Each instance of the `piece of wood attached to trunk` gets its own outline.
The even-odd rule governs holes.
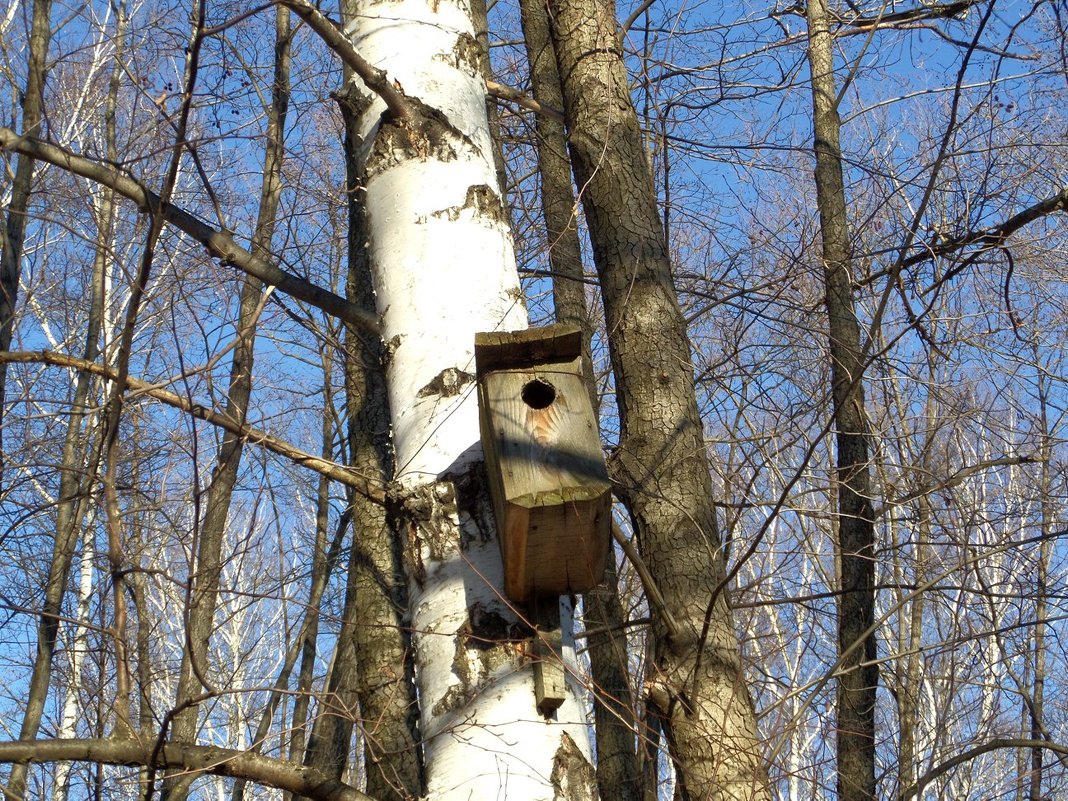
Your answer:
[[[502,550],[506,594],[514,601],[584,592],[595,587],[601,580],[610,550],[611,488],[601,448],[598,425],[583,378],[580,329],[573,325],[556,325],[517,332],[477,333],[475,348],[481,423],[481,435]]]

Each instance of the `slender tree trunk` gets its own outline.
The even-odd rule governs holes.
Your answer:
[[[345,770],[357,709],[362,720],[368,794],[381,798],[420,797],[424,785],[418,731],[418,717],[409,634],[406,626],[407,602],[401,542],[387,521],[384,507],[354,494],[351,499],[353,537],[342,623],[328,681],[327,692],[310,741],[307,764],[339,778]],[[378,477],[384,484],[393,478],[389,409],[382,363],[382,341],[347,326],[346,392],[349,421],[349,463],[363,475]],[[361,170],[358,161],[360,96],[350,75],[339,99],[346,126],[345,140],[348,211],[348,259],[347,300],[373,313],[375,304],[367,253],[368,243]],[[345,20],[354,18],[354,9],[346,3]]]
[[[849,234],[840,139],[840,122],[833,68],[833,37],[829,29],[829,15],[825,0],[811,0],[807,6],[814,117],[815,180],[821,228],[831,368],[833,410],[837,451],[836,464],[838,543],[840,562],[840,594],[838,604],[838,646],[842,659],[836,697],[838,794],[841,801],[869,801],[875,797],[875,711],[878,674],[875,634],[864,634],[874,623],[874,525],[869,458],[869,428],[864,404],[863,381],[864,365],[854,301]]]
[[[473,359],[475,332],[523,328],[526,321],[504,205],[498,187],[484,102],[485,90],[472,23],[465,4],[447,0],[432,4],[404,0],[386,3],[361,3],[348,28],[357,51],[406,91],[404,106],[383,115],[381,102],[366,103],[359,124],[370,260],[382,323],[397,475],[390,508],[409,545],[410,593],[428,796],[435,798],[588,798],[595,794],[581,707],[574,688],[549,726],[535,710],[532,666],[522,646],[530,634],[502,595],[503,573],[481,454]]]
[[[316,501],[316,524],[315,551],[312,562],[313,587],[305,620],[299,639],[301,662],[294,701],[289,748],[289,759],[296,764],[303,763],[308,737],[308,716],[311,705],[311,693],[314,680],[322,594],[334,567],[336,555],[327,551],[327,538],[330,503],[330,480],[322,475],[318,482]],[[335,429],[335,410],[332,387],[332,345],[327,345],[322,351],[324,404],[322,426],[322,451],[324,459],[330,459],[333,452]],[[341,540],[343,528],[339,527],[337,541]]]
[[[737,640],[723,587],[725,573],[712,497],[712,484],[697,404],[686,326],[673,285],[668,254],[637,118],[632,104],[616,25],[614,4],[603,0],[551,0],[549,8],[571,137],[572,153],[603,293],[620,420],[620,440],[612,465],[620,492],[632,516],[646,564],[666,603],[653,613],[657,674],[649,690],[665,725],[684,799],[767,799],[766,773],[757,743],[755,718],[741,665]]]
[[[623,609],[619,596],[615,562],[612,558],[602,584],[585,595],[585,625],[590,634],[587,640],[594,690],[598,788],[603,799],[635,801],[641,796],[635,733],[638,729],[629,677]],[[590,349],[592,327],[587,306],[572,171],[563,124],[544,114],[536,117],[536,146],[541,184],[541,205],[546,228],[556,322],[580,325],[583,333],[583,364],[594,410],[600,408]],[[564,104],[545,0],[521,0],[520,9],[534,98],[543,106],[561,110]]]
[[[183,652],[176,698],[176,712],[171,727],[171,738],[179,743],[195,741],[199,706],[192,700],[201,692],[209,667],[207,663],[208,647],[214,621],[222,562],[222,548],[233,490],[236,482],[244,444],[243,438],[227,432],[224,436],[206,498],[206,510],[200,526],[194,566],[191,572],[186,626],[187,645]],[[290,29],[289,10],[278,8],[276,20],[274,79],[266,133],[265,159],[258,216],[250,248],[255,257],[264,259],[269,255],[281,190],[281,169],[284,153],[283,136],[289,100]],[[225,416],[242,423],[246,420],[251,392],[256,326],[261,307],[262,283],[252,276],[246,276],[242,285]],[[190,779],[186,776],[176,783],[168,782],[164,795],[174,801],[184,798]]]
[[[11,196],[0,232],[0,336],[0,351],[9,350],[14,330],[15,309],[21,273],[21,264],[35,159],[21,154],[18,158],[11,190]],[[43,97],[51,29],[50,24],[51,0],[34,0],[29,38],[27,80],[22,95],[22,135],[40,137],[43,114]],[[4,461],[2,441],[5,414],[7,365],[0,363],[0,478],[2,474]]]
[[[83,431],[92,379],[87,371],[78,374],[65,438],[56,515],[56,529],[41,615],[38,621],[37,645],[25,712],[20,731],[20,739],[34,739],[38,733],[51,679],[53,659],[59,632],[59,619],[78,537],[78,527],[87,509],[86,498],[88,483],[85,479],[85,455],[89,447]],[[97,213],[97,237],[90,283],[90,303],[83,356],[88,362],[97,359],[104,317],[105,287],[115,214],[113,190],[102,188]],[[8,214],[4,261],[5,288],[0,303],[0,320],[5,321],[0,336],[0,350],[9,349],[11,337],[11,317],[18,285],[18,274],[26,204],[32,167],[29,159],[20,157],[15,182],[17,188],[23,164],[27,162],[22,212],[15,201],[19,196],[14,188]],[[44,65],[49,37],[50,0],[35,3],[33,26],[44,25],[44,31],[33,35],[33,42],[43,51],[35,55],[31,50],[31,82],[37,99],[26,99],[27,113],[34,114],[34,127],[40,124]],[[115,115],[120,74],[117,57],[111,73],[108,96],[105,105],[105,139],[108,157],[116,160]],[[25,791],[27,765],[14,765],[7,787],[15,798],[21,798]],[[122,52],[126,25],[124,5],[119,6],[116,22],[116,50]],[[6,289],[8,248],[12,248],[14,276],[12,294]],[[4,373],[0,373],[0,419],[3,415]],[[18,239],[13,238],[12,226],[17,227]]]
[[[87,526],[83,529],[77,611],[76,616],[77,623],[69,645],[69,682],[66,689],[60,726],[57,734],[60,739],[73,739],[76,735],[76,727],[80,700],[82,669],[89,641],[89,619],[94,570],[93,533],[91,527]],[[56,766],[53,793],[54,801],[67,801],[69,794],[69,780],[72,763],[64,762]]]
[[[1047,374],[1041,363],[1038,345],[1032,340],[1032,352],[1037,374],[1036,391],[1039,407],[1040,444],[1039,449],[1039,473],[1040,521],[1042,540],[1039,548],[1035,582],[1035,624],[1032,647],[1032,702],[1030,712],[1030,735],[1032,740],[1041,741],[1050,737],[1045,725],[1045,685],[1047,676],[1046,655],[1046,629],[1049,624],[1048,592],[1049,568],[1053,545],[1053,531],[1055,516],[1052,499],[1053,495],[1051,461],[1053,457],[1053,435],[1050,429]],[[1035,747],[1031,752],[1030,776],[1028,801],[1043,801],[1044,749]]]
[[[339,557],[349,514],[343,515],[333,539],[327,544],[329,516],[329,478],[321,476],[317,487],[315,550],[312,559],[306,612],[299,631],[287,650],[267,702],[262,712],[249,751],[259,753],[267,740],[275,714],[289,686],[290,677],[299,657],[301,662],[295,694],[288,758],[297,765],[302,761],[305,747],[305,735],[317,649],[316,645],[322,600]],[[326,461],[334,456],[334,421],[335,412],[330,385],[332,369],[331,350],[325,350],[323,355],[324,401],[321,454]],[[247,781],[236,780],[230,794],[233,801],[243,801]]]

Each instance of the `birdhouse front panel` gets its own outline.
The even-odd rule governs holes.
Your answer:
[[[533,597],[587,591],[600,581],[610,548],[611,489],[600,445],[597,423],[582,376],[579,332],[575,326],[553,326],[524,332],[479,334],[476,341],[482,438],[501,540],[507,594],[518,602]]]

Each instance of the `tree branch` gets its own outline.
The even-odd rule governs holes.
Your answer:
[[[614,519],[611,524],[612,536],[619,545],[639,576],[646,594],[647,599],[652,607],[660,614],[671,637],[676,638],[682,630],[673,616],[650,571],[637,551]]]
[[[488,93],[496,98],[513,102],[522,107],[553,120],[561,124],[565,124],[565,119],[562,111],[542,104],[533,98],[519,90],[491,80],[486,81]]]
[[[940,483],[915,490],[888,501],[875,511],[876,518],[883,515],[889,508],[902,505],[918,498],[934,492],[953,488],[960,485],[968,478],[983,471],[994,467],[1030,464],[1038,461],[1032,456],[1020,456],[1018,457],[1004,457],[982,461],[972,465],[966,466],[957,471]]]
[[[306,0],[278,0],[279,4],[288,8],[301,18],[345,64],[365,83],[368,88],[383,100],[391,116],[395,119],[405,119],[413,116],[413,105],[407,95],[396,85],[389,80],[386,72],[373,66],[360,55],[342,28],[335,22],[327,17],[317,8]]]
[[[152,763],[158,768],[176,769],[244,779],[318,801],[374,801],[370,797],[350,786],[310,768],[240,750],[176,743],[166,743],[153,760],[151,748],[133,740],[101,739],[71,740],[44,740],[0,742],[0,763],[87,761],[104,764],[145,767]]]
[[[904,260],[902,266],[907,268],[934,258],[944,256],[969,246],[979,244],[986,249],[1000,246],[1014,233],[1029,223],[1056,211],[1068,209],[1068,185],[1058,192],[1026,208],[998,225],[950,238]],[[948,278],[952,275],[948,273],[944,278]]]
[[[136,180],[107,165],[72,153],[58,146],[30,137],[20,136],[10,128],[0,126],[0,149],[25,154],[106,186],[138,204],[144,214],[157,210],[164,220],[200,243],[214,256],[246,273],[292,296],[375,335],[379,334],[379,325],[376,317],[335,294],[257,257],[235,243],[231,233],[217,230],[179,207],[166,203]]]
[[[964,13],[972,6],[977,4],[980,0],[961,0],[952,3],[927,5],[903,11],[866,17],[859,17],[851,18],[835,15],[837,21],[852,28],[869,29],[871,28],[914,23],[931,19],[955,17]]]
[[[275,436],[240,423],[225,415],[197,404],[182,396],[136,378],[126,377],[125,388],[144,395],[232,433],[300,465],[349,487],[376,503],[385,504],[385,487],[356,473],[352,469],[303,451]],[[96,363],[64,354],[49,351],[17,352],[0,351],[0,363],[40,363],[82,370],[114,382],[118,376],[114,370]]]
[[[899,801],[903,801],[920,794],[929,783],[957,766],[989,752],[1001,749],[1018,748],[1025,749],[1042,748],[1060,754],[1068,755],[1068,746],[1044,740],[1038,740],[1018,738],[995,738],[983,744],[970,749],[951,758],[929,770],[914,784],[902,791],[899,797]]]

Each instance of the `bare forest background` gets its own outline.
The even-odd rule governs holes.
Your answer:
[[[467,57],[484,73],[501,190],[487,193],[511,232],[530,323],[577,322],[588,336],[589,381],[617,494],[613,567],[601,589],[565,602],[564,642],[538,642],[526,607],[496,629],[471,617],[458,631],[471,653],[500,646],[514,672],[563,651],[580,723],[540,769],[551,797],[619,799],[1051,799],[1068,797],[1068,271],[1068,44],[1065,0],[710,3],[658,0],[634,3],[477,1],[461,4],[474,26]],[[411,497],[398,501],[381,369],[396,343],[380,342],[365,243],[382,229],[361,223],[361,190],[376,168],[356,165],[372,96],[382,120],[438,120],[420,89],[363,60],[345,22],[406,4],[133,0],[8,0],[0,3],[0,214],[3,275],[0,402],[0,787],[7,799],[448,797],[435,766],[432,706],[412,607],[425,582]],[[697,465],[696,507],[672,498],[682,472],[640,471],[649,441],[689,442],[653,411],[639,428],[645,382],[695,402],[698,436],[679,459]],[[644,265],[648,250],[607,229],[646,200],[661,255],[648,262],[669,312],[643,304],[644,273],[620,274],[613,253]],[[538,749],[506,731],[478,769]],[[626,79],[580,82],[590,53]],[[658,527],[652,497],[681,509],[679,521]],[[474,697],[451,697],[452,733]],[[601,19],[600,40],[582,41],[582,21]],[[475,263],[456,297],[484,280]],[[447,376],[469,382],[467,353]],[[504,665],[481,655],[481,682]],[[465,261],[465,240],[440,258]],[[687,525],[712,545],[695,551]],[[562,759],[575,731],[577,763]]]

